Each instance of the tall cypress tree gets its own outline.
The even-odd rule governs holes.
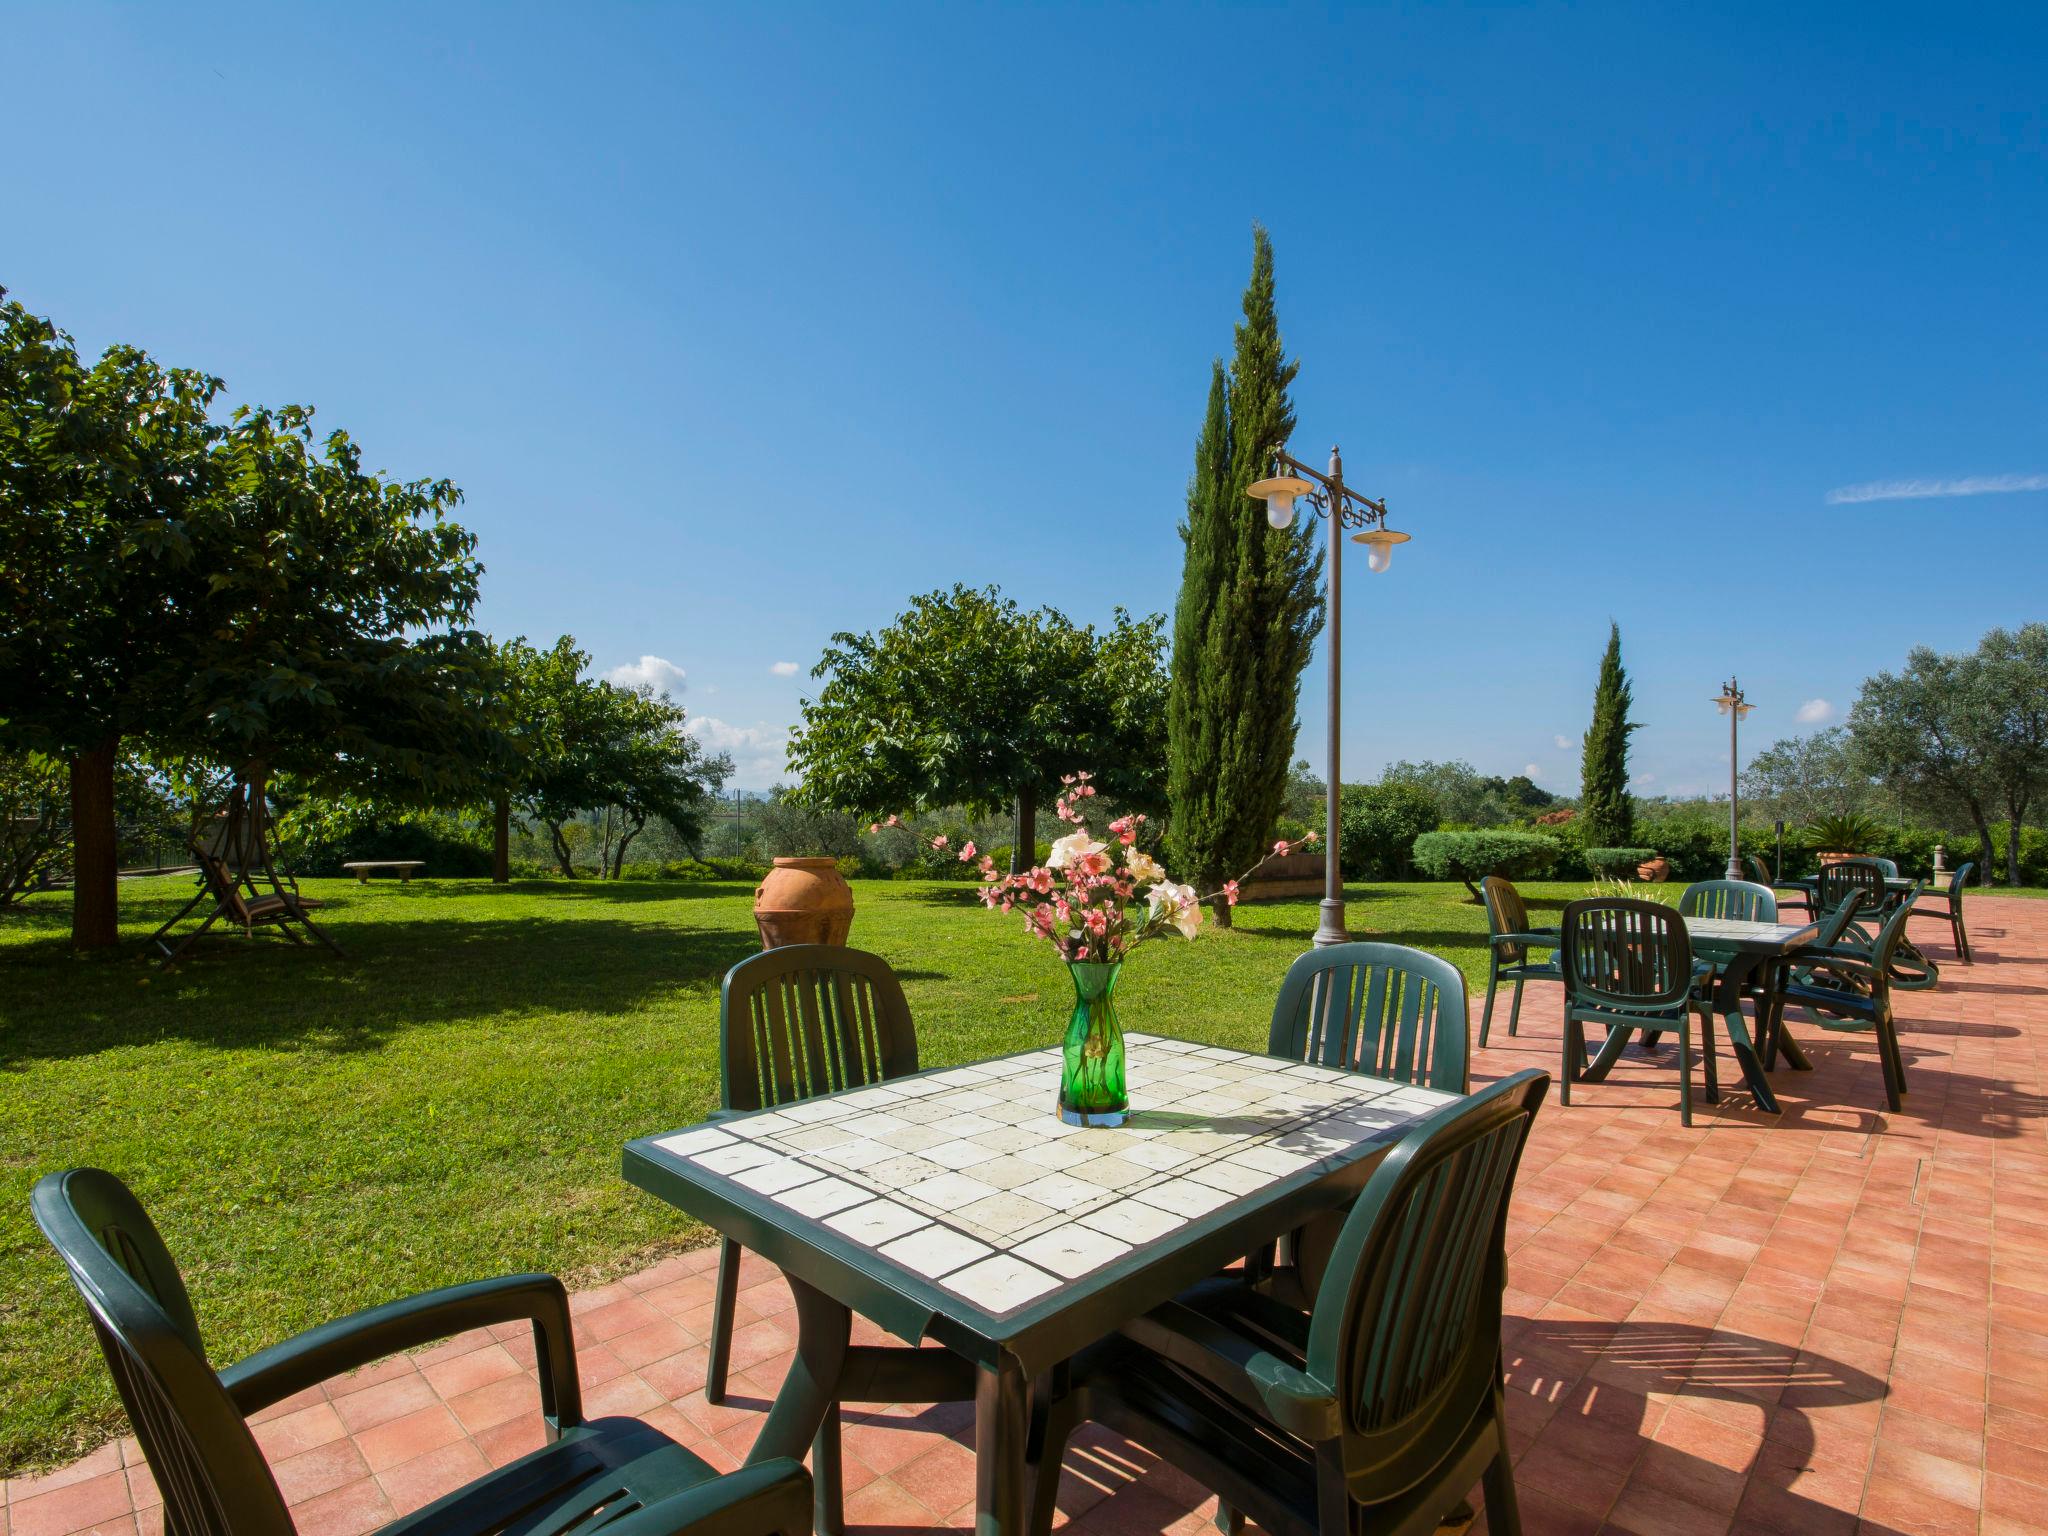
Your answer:
[[[1267,231],[1255,227],[1253,267],[1228,373],[1216,362],[1188,491],[1183,579],[1175,613],[1169,704],[1169,855],[1176,877],[1209,889],[1255,862],[1267,844],[1282,808],[1295,737],[1299,679],[1324,616],[1319,584],[1323,563],[1310,517],[1284,532],[1272,530],[1244,487],[1269,472],[1272,453],[1285,444],[1295,423],[1287,391],[1300,365],[1286,360],[1275,311],[1272,247]],[[1230,909],[1219,902],[1216,919],[1227,926]]]
[[[1595,693],[1592,719],[1583,743],[1581,806],[1586,847],[1627,847],[1634,836],[1633,803],[1628,790],[1628,736],[1637,726],[1627,718],[1632,699],[1630,682],[1622,665],[1618,626],[1611,621],[1609,642],[1602,661]]]

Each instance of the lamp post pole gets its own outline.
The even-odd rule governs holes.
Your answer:
[[[1719,710],[1728,715],[1730,726],[1730,813],[1730,851],[1725,877],[1733,882],[1745,878],[1740,861],[1738,835],[1738,730],[1740,719],[1754,707],[1747,703],[1737,681],[1732,677],[1714,702]]]
[[[1274,452],[1274,474],[1249,486],[1246,494],[1266,501],[1268,523],[1278,531],[1292,526],[1296,501],[1305,501],[1331,523],[1327,577],[1327,764],[1325,853],[1325,889],[1313,944],[1322,947],[1348,942],[1341,873],[1340,740],[1341,718],[1341,532],[1357,528],[1351,540],[1368,545],[1368,568],[1376,572],[1386,570],[1393,546],[1410,538],[1386,526],[1387,504],[1345,487],[1340,449],[1332,447],[1327,474],[1316,471],[1282,451]]]

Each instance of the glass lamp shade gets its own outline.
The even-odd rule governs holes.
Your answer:
[[[1313,488],[1309,482],[1294,476],[1278,475],[1256,481],[1247,487],[1246,495],[1266,501],[1268,523],[1276,530],[1283,530],[1291,526],[1295,517],[1294,504],[1295,498],[1309,493]]]
[[[1382,527],[1365,531],[1353,536],[1354,541],[1368,546],[1367,564],[1369,570],[1376,573],[1385,571],[1389,567],[1393,548],[1397,545],[1410,540],[1410,536],[1403,532]]]

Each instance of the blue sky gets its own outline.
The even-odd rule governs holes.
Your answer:
[[[1725,782],[1725,733],[1707,700],[1733,671],[1756,702],[1751,741],[1807,730],[1915,642],[1963,648],[1989,625],[2041,619],[2048,542],[2047,11],[2027,6],[1319,8],[1063,7],[114,7],[10,6],[0,282],[95,350],[118,338],[226,376],[237,399],[312,401],[394,475],[455,478],[489,569],[482,623],[497,634],[576,634],[604,669],[654,665],[755,787],[775,779],[781,739],[831,631],[884,624],[908,594],[960,579],[1087,618],[1171,608],[1181,565],[1176,525],[1212,357],[1227,351],[1256,219],[1272,228],[1304,459],[1342,443],[1348,472],[1415,537],[1382,577],[1347,566],[1345,776],[1400,758],[1460,757],[1569,792],[1609,615],[1634,673],[1645,792],[1706,790]],[[1321,659],[1305,678],[1300,752],[1322,761]],[[1831,491],[1903,482],[1976,493],[1830,501]]]

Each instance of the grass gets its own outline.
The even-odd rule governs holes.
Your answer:
[[[110,1168],[134,1185],[183,1265],[215,1360],[223,1364],[305,1326],[414,1290],[521,1268],[593,1278],[706,1235],[677,1213],[622,1183],[617,1152],[626,1139],[699,1120],[716,1096],[718,978],[756,948],[748,886],[660,883],[306,882],[351,964],[273,942],[206,939],[169,975],[139,957],[139,940],[190,894],[183,878],[124,885],[124,955],[76,959],[65,948],[68,900],[45,896],[0,923],[0,1475],[33,1469],[87,1449],[124,1424],[74,1294],[27,1216],[27,1189],[42,1172],[83,1163]],[[977,1059],[1056,1039],[1071,995],[1057,961],[957,885],[858,882],[854,943],[884,955],[902,973],[929,1066]],[[1240,908],[1235,930],[1151,945],[1131,962],[1119,994],[1125,1025],[1258,1050],[1278,981],[1316,926],[1313,901]],[[1434,950],[1484,981],[1484,916],[1455,884],[1352,886],[1352,929]],[[1586,890],[1578,882],[1524,887],[1533,908],[1551,911]]]

